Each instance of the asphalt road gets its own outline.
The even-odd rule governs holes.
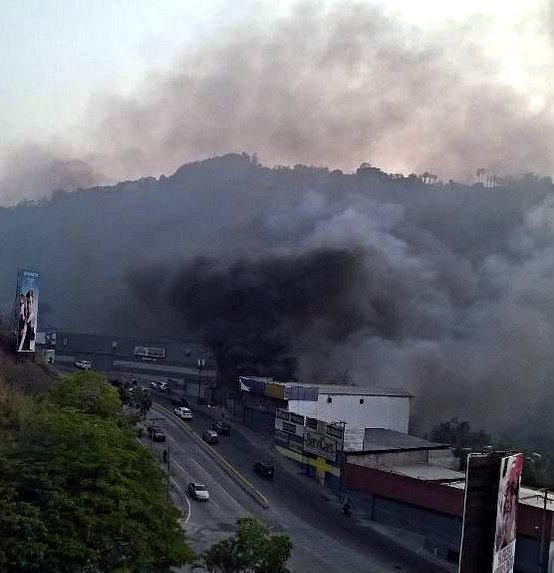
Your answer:
[[[190,480],[206,484],[211,496],[210,502],[197,502],[183,497],[185,529],[192,547],[199,552],[214,542],[231,534],[236,520],[240,516],[253,515],[277,531],[284,531],[289,534],[294,544],[294,552],[289,564],[294,573],[395,573],[399,572],[432,573],[435,569],[414,556],[380,541],[341,514],[339,507],[307,478],[288,471],[281,471],[277,462],[275,481],[267,481],[255,475],[252,470],[252,463],[272,456],[263,442],[258,446],[243,438],[239,432],[233,431],[231,437],[220,437],[220,443],[214,447],[270,500],[270,508],[264,509],[223,470],[220,464],[209,455],[204,445],[184,430],[174,416],[154,407],[150,414],[163,418],[170,458],[171,475],[184,493]],[[190,425],[198,434],[211,427],[212,418],[195,410],[195,419]],[[153,444],[153,448],[160,454],[164,446]]]

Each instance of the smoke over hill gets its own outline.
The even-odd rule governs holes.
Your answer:
[[[10,305],[17,266],[35,268],[43,274],[41,294],[50,311],[41,315],[39,321],[79,331],[113,332],[182,337],[199,336],[213,346],[223,367],[329,382],[350,379],[356,383],[406,387],[415,393],[416,427],[425,428],[435,419],[458,415],[495,432],[528,427],[529,418],[542,433],[553,429],[548,407],[554,398],[551,381],[554,370],[554,192],[550,181],[527,175],[499,187],[426,184],[415,178],[397,178],[371,168],[352,175],[305,167],[267,169],[246,155],[230,155],[181,167],[173,176],[54,196],[51,200],[0,210],[0,277],[4,308]]]
[[[554,152],[551,135],[554,122],[549,104],[538,105],[537,93],[524,93],[503,79],[503,65],[494,59],[488,46],[491,21],[477,16],[462,22],[447,21],[423,28],[407,24],[382,7],[360,2],[342,2],[329,7],[317,2],[301,2],[286,16],[275,18],[263,26],[249,20],[231,29],[216,25],[209,39],[189,50],[169,71],[152,73],[135,92],[124,95],[109,93],[95,94],[89,109],[70,133],[63,133],[45,146],[29,145],[15,151],[0,170],[0,204],[12,204],[21,199],[45,196],[52,191],[139,177],[147,173],[173,172],[181,163],[236,150],[257,151],[265,164],[313,164],[352,170],[367,157],[392,173],[431,170],[445,179],[469,180],[480,166],[497,173],[537,172],[551,174]],[[534,36],[544,35],[547,44],[549,14],[544,10],[544,27],[536,26]]]

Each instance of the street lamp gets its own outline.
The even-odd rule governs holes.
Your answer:
[[[201,402],[201,372],[202,370],[205,366],[205,359],[203,358],[199,358],[198,360],[197,358],[198,378],[198,404],[202,403]]]

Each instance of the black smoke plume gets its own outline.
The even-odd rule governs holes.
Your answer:
[[[363,252],[327,248],[290,256],[278,255],[239,260],[231,263],[202,257],[193,259],[171,276],[165,277],[159,266],[130,272],[129,281],[133,292],[142,302],[161,301],[164,309],[155,305],[155,313],[174,323],[184,321],[182,328],[196,333],[214,350],[219,367],[228,375],[245,374],[271,375],[286,380],[295,378],[298,368],[297,357],[306,334],[317,328],[321,339],[341,344],[368,321],[367,310],[371,306],[374,325],[377,330],[386,330],[392,321],[392,308],[383,301],[362,301],[361,293],[367,290],[367,281],[371,282],[364,265]]]

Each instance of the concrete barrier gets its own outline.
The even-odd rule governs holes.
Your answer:
[[[218,462],[224,471],[245,491],[262,507],[266,509],[270,506],[268,498],[266,497],[246,478],[218,452],[208,444],[191,428],[168,409],[156,402],[152,405],[174,418],[187,433],[199,442],[213,459]]]

